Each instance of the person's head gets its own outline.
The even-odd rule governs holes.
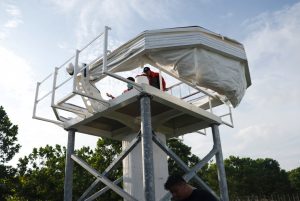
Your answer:
[[[191,192],[191,186],[186,183],[186,182],[181,176],[177,175],[172,175],[170,176],[169,176],[164,186],[166,190],[170,191],[170,192],[175,200],[183,200],[190,196]]]
[[[133,85],[131,83],[127,83],[127,87],[128,89],[132,89],[133,87]],[[132,77],[127,77],[128,80],[135,82],[135,79]]]
[[[149,67],[144,67],[143,71],[148,77],[150,75],[151,71]]]

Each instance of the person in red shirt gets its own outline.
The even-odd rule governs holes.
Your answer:
[[[144,73],[144,75],[146,75],[149,81],[149,83],[150,85],[159,89],[160,89],[160,86],[159,73],[154,72],[148,67],[144,67],[143,71]],[[166,83],[163,77],[162,78],[162,87],[163,91],[166,91]]]

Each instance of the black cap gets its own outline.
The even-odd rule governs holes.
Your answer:
[[[143,72],[145,73],[149,71],[151,69],[148,67],[144,67]]]
[[[176,185],[181,184],[185,184],[186,182],[180,175],[176,174],[174,175],[170,175],[167,180],[165,184],[164,185],[165,189],[168,190],[173,186]]]
[[[132,81],[135,82],[135,79],[132,77],[127,77],[127,79]]]

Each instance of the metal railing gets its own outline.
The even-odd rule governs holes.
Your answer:
[[[220,99],[216,94],[215,92],[210,92],[210,90],[200,87],[191,85],[185,82],[179,82],[167,88],[167,90],[170,94],[188,102],[201,108],[207,110],[212,113],[218,116],[222,119],[222,123],[230,127],[234,127],[232,114],[231,105],[229,105],[220,100]],[[228,112],[221,114],[216,114],[213,110],[213,108],[218,106],[222,106],[227,107],[228,111]],[[178,94],[175,94],[174,91],[177,87],[179,90]],[[186,86],[188,90],[182,90],[182,86]],[[224,117],[229,117],[229,122],[224,120]],[[184,95],[183,96],[183,91],[188,93]],[[202,102],[200,105],[196,103],[200,102],[201,100]],[[201,132],[199,133],[203,134],[205,133]]]
[[[58,109],[63,110],[74,113],[80,116],[82,113],[63,105],[65,103],[76,95],[80,95],[103,103],[104,105],[108,103],[100,99],[83,93],[77,90],[76,85],[76,76],[87,68],[87,67],[103,57],[103,65],[106,69],[107,45],[107,38],[109,27],[105,26],[104,32],[101,33],[92,40],[82,48],[80,50],[76,50],[76,53],[68,59],[62,64],[58,67],[55,68],[54,72],[46,76],[41,82],[37,82],[34,102],[33,113],[32,118],[56,124],[62,126],[63,122],[66,118],[60,116]],[[79,67],[78,62],[79,58],[79,54],[82,52],[98,39],[102,36],[104,36],[104,40],[103,55],[100,56],[92,60],[89,64],[85,66]],[[42,117],[37,115],[37,108],[39,103],[47,97],[51,96],[51,106],[55,116],[57,120],[54,120],[46,117]],[[75,58],[75,64],[73,76],[71,76],[61,82],[57,84],[57,78],[60,70],[73,60]],[[69,93],[62,99],[55,104],[56,94],[56,90],[58,89],[70,81],[73,77],[73,91]],[[52,86],[52,90],[48,91],[41,97],[39,97],[40,93],[40,86],[44,83],[51,78],[53,76]],[[83,108],[78,108],[79,111]],[[88,73],[88,70],[85,71]]]

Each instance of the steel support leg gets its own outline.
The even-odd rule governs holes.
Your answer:
[[[68,138],[66,154],[65,174],[64,189],[64,201],[72,201],[72,197],[73,181],[73,167],[74,163],[72,159],[71,160],[71,156],[74,152],[75,134],[75,130],[72,129],[68,131]]]
[[[219,186],[220,190],[220,195],[221,201],[229,201],[228,191],[226,177],[222,151],[221,142],[219,132],[218,125],[214,124],[211,127],[212,129],[214,145],[217,149],[218,151],[216,154],[216,163],[218,171]]]
[[[141,137],[142,141],[142,151],[144,160],[143,163],[143,175],[144,191],[145,201],[155,201],[155,195],[154,176],[153,155],[152,131],[151,118],[150,96],[146,94],[142,94],[140,99],[141,117],[141,129],[142,133]]]

